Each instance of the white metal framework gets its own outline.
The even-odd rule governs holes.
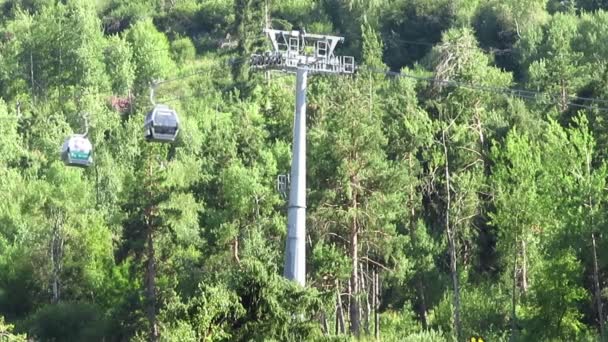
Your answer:
[[[300,31],[284,31],[272,29],[263,29],[270,40],[274,50],[259,54],[252,54],[250,63],[253,68],[264,69],[272,69],[284,71],[296,71],[297,68],[304,68],[313,73],[354,73],[355,69],[354,57],[350,56],[335,56],[334,52],[338,43],[344,41],[343,37],[327,35],[310,34]]]
[[[287,199],[288,197],[290,182],[290,175],[288,174],[281,174],[277,176],[277,190],[283,198],[283,199]]]

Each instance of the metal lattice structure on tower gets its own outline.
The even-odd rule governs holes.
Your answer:
[[[355,69],[354,57],[350,56],[336,56],[334,53],[337,44],[344,41],[343,37],[327,35],[309,34],[304,31],[284,31],[272,29],[264,29],[264,33],[268,36],[274,50],[259,54],[255,54],[251,56],[250,64],[252,68],[261,69],[271,69],[283,71],[295,71],[299,68],[304,68],[313,73],[333,73],[350,74],[354,73]]]
[[[306,277],[305,265],[306,237],[305,221],[306,211],[306,89],[308,73],[341,74],[351,74],[355,72],[355,64],[353,56],[338,56],[334,54],[337,43],[344,41],[343,37],[313,34],[308,34],[304,31],[282,31],[266,28],[264,32],[270,40],[273,50],[260,54],[253,54],[250,63],[252,69],[269,70],[276,70],[291,73],[296,72],[296,104],[293,137],[293,153],[290,176],[279,177],[278,189],[283,192],[289,189],[288,212],[288,235],[286,246],[284,276],[304,286]]]

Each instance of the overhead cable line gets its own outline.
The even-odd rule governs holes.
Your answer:
[[[376,73],[394,77],[399,77],[408,78],[431,83],[438,83],[443,85],[508,95],[538,102],[545,100],[553,104],[559,104],[560,102],[554,95],[544,92],[523,89],[491,86],[452,80],[439,80],[432,77],[428,77],[418,76],[401,72],[370,67],[368,66],[357,66],[358,71],[365,70]],[[574,101],[597,103],[608,105],[608,100],[604,99],[569,95],[567,101],[562,104],[577,108],[595,110],[599,110],[608,112],[608,106],[593,106],[586,104],[575,103]],[[208,73],[208,70],[199,70],[186,75],[180,76],[165,80],[160,80],[155,83],[157,85],[178,81]],[[237,57],[222,61],[220,64],[232,65],[242,60],[248,60],[248,57]],[[89,93],[88,95],[105,97],[116,96],[114,93],[103,93]],[[173,101],[193,97],[199,95],[189,95],[170,98],[169,101]],[[420,44],[430,45],[430,43],[426,43],[420,42]],[[40,89],[41,87],[37,82],[36,86]],[[62,99],[70,97],[66,95]],[[274,78],[282,78],[283,76]]]
[[[520,98],[534,100],[538,102],[546,99],[553,104],[560,104],[559,100],[555,99],[555,96],[548,93],[522,89],[482,85],[478,84],[451,80],[440,80],[435,78],[419,76],[389,70],[385,70],[364,66],[356,68],[359,70],[367,70],[372,72],[389,76],[413,79],[420,81],[425,81],[431,83],[437,83],[449,86],[468,89],[509,95]],[[572,102],[572,100],[585,101],[608,104],[608,100],[576,96],[568,96],[568,101],[563,104],[570,106],[584,109],[608,111],[608,107],[604,107],[587,105]]]
[[[513,53],[512,49],[501,49],[492,47],[488,48],[484,48],[477,46],[472,46],[464,49],[468,50],[479,50],[491,54],[500,55],[504,55]],[[390,41],[396,41],[397,43],[401,43],[405,45],[413,45],[433,47],[437,46],[443,42],[430,43],[432,42],[418,41],[406,40],[399,38],[390,38]]]
[[[204,74],[210,72],[207,70],[202,70],[193,73],[177,77],[165,80],[161,80],[154,83],[157,85],[163,84],[186,79],[192,77]]]

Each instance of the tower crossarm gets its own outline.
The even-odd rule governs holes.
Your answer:
[[[299,30],[289,31],[270,29],[264,29],[264,32],[271,42],[272,50],[257,54],[251,55],[251,67],[258,69],[272,69],[286,71],[294,71],[299,68],[306,69],[312,73],[354,73],[355,68],[353,56],[335,56],[334,52],[338,43],[344,41],[343,37],[337,36],[306,33],[304,30]]]

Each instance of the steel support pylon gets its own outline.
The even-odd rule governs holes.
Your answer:
[[[306,213],[306,98],[307,78],[308,70],[304,67],[297,68],[295,119],[294,121],[291,172],[290,176],[291,182],[289,193],[288,216],[288,235],[286,243],[286,256],[285,261],[284,276],[289,279],[295,281],[305,287],[306,273],[306,261],[305,263],[306,249],[305,243],[306,237],[305,219]]]
[[[342,37],[329,35],[309,34],[304,31],[285,31],[266,28],[264,32],[270,40],[273,50],[260,53],[251,54],[250,68],[261,70],[274,70],[291,73],[295,72],[297,77],[296,86],[296,103],[293,136],[292,156],[288,208],[288,231],[286,245],[284,276],[288,279],[296,282],[305,287],[306,277],[306,175],[306,91],[308,74],[354,74],[355,68],[354,58],[350,56],[337,56],[333,53],[338,43],[345,39]],[[284,187],[280,180],[278,185],[279,191]]]

